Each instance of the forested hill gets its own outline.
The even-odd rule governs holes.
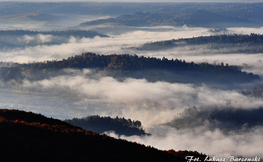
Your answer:
[[[77,27],[84,27],[97,25],[110,24],[118,25],[133,26],[181,26],[185,25],[193,27],[221,27],[246,26],[260,26],[261,23],[257,22],[257,21],[245,18],[241,18],[241,15],[237,16],[228,15],[224,15],[222,10],[216,13],[212,11],[204,10],[198,10],[194,10],[188,11],[182,10],[184,11],[162,12],[138,12],[134,14],[130,15],[122,15],[118,17],[114,18],[103,19],[90,21],[82,23]]]
[[[133,26],[181,26],[186,25],[192,27],[233,27],[240,26],[261,27],[263,22],[262,17],[262,13],[263,3],[171,3],[162,5],[148,4],[149,8],[145,8],[144,11],[137,12],[133,14],[124,14],[115,18],[102,19],[85,22],[80,24],[78,27],[82,27],[99,25],[108,24],[120,25]]]
[[[21,30],[0,30],[0,37],[7,36],[13,36],[11,35],[20,36],[28,35],[31,36],[41,34],[46,35],[50,35],[62,37],[69,37],[71,36],[83,38],[82,37],[92,38],[96,36],[105,37],[109,37],[106,35],[102,34],[95,31],[88,30],[90,31],[82,30],[74,30],[56,31],[39,31]]]
[[[206,27],[211,27],[215,26],[212,24],[229,23],[233,23],[240,24],[244,23],[251,24],[252,22],[248,20],[244,19],[234,18],[230,16],[225,16],[210,12],[202,10],[198,10],[200,11],[195,11],[176,13],[178,12],[168,13],[158,13],[142,12],[138,12],[134,14],[130,15],[124,15],[114,18],[96,20],[85,22],[80,24],[79,27],[83,27],[96,25],[111,24],[119,25],[132,26],[160,26],[164,25],[175,26],[182,26],[186,24],[189,26]],[[217,26],[219,25],[214,25]]]
[[[68,43],[72,38],[73,37],[77,39],[87,38],[102,37],[108,37],[107,35],[99,33],[95,31],[88,30],[70,30],[48,31],[42,31],[22,30],[0,30],[0,50],[3,51],[11,51],[17,48],[24,48],[36,46],[41,45],[57,45],[61,44]]]
[[[137,135],[141,136],[142,135],[147,135],[143,129],[142,130],[141,122],[139,121],[133,121],[130,119],[121,118],[117,117],[116,118],[106,117],[101,117],[97,115],[93,115],[95,116],[88,116],[84,118],[78,118],[68,119],[64,121],[73,125],[81,127],[81,128],[90,130],[96,132],[100,133],[100,134],[105,132],[108,131],[113,131],[117,134],[120,135],[124,135],[128,136]]]
[[[263,87],[257,88],[255,87],[254,89],[245,91],[242,91],[242,94],[248,96],[259,98],[263,98]]]
[[[129,77],[134,78],[144,78],[151,82],[158,81],[176,82],[189,83],[218,83],[222,84],[227,83],[238,83],[251,82],[260,79],[258,75],[250,74],[243,72],[236,66],[231,66],[226,63],[216,64],[201,63],[197,64],[192,62],[186,62],[183,60],[173,59],[169,60],[164,57],[162,59],[158,58],[124,54],[118,55],[114,54],[110,55],[99,55],[92,53],[85,53],[85,54],[74,56],[58,61],[50,61],[27,64],[18,64],[13,67],[2,67],[0,70],[1,79],[6,81],[12,79],[20,80],[25,78],[31,80],[47,78],[48,74],[65,68],[70,68],[81,69],[85,68],[94,69],[98,71],[103,71],[104,74],[110,76],[120,79]]]
[[[248,53],[263,52],[263,35],[251,33],[250,35],[240,35],[234,34],[226,35],[228,34],[209,36],[204,36],[189,38],[177,39],[167,40],[163,41],[151,42],[145,44],[135,49],[140,50],[161,50],[170,48],[187,46],[192,45],[210,45],[209,47],[213,49],[224,48],[240,48],[235,52],[243,52]]]
[[[263,107],[249,109],[245,109],[239,108],[239,109],[231,107],[230,104],[227,106],[210,106],[212,105],[206,106],[202,106],[198,108],[194,107],[185,109],[184,111],[177,115],[174,119],[169,122],[164,124],[164,125],[173,127],[177,129],[183,129],[194,128],[206,125],[206,127],[213,131],[217,129],[221,130],[223,133],[230,134],[242,132],[242,131],[247,132],[257,127],[261,127],[263,124],[263,122],[261,114],[263,113]]]
[[[200,157],[199,159],[203,161],[206,155],[191,151],[181,151],[175,152],[174,150],[164,151],[159,150],[150,146],[146,146],[133,142],[129,142],[125,140],[117,139],[104,135],[100,135],[89,130],[84,131],[80,127],[76,127],[64,122],[45,117],[41,115],[17,110],[0,109],[0,134],[1,152],[0,150],[1,161],[56,161],[64,161],[68,162],[77,161],[95,161],[99,162],[110,161],[122,162],[149,161],[173,161],[184,162],[186,161],[185,156],[191,156]]]
[[[121,54],[103,55],[92,53],[85,53],[85,54],[73,56],[67,58],[59,61],[54,61],[56,60],[50,61],[42,62],[27,64],[20,65],[25,68],[32,69],[45,69],[47,70],[67,68],[75,68],[80,69],[87,68],[91,68],[103,70],[116,70],[123,73],[128,73],[132,71],[137,71],[150,69],[159,70],[157,69],[164,70],[169,70],[174,72],[179,71],[202,71],[225,72],[225,73],[229,72],[233,72],[240,73],[237,66],[231,66],[227,64],[214,65],[206,63],[202,63],[198,64],[191,62],[185,62],[184,60],[172,59],[168,59],[164,57],[162,59],[153,57],[148,57],[133,55],[125,54]]]

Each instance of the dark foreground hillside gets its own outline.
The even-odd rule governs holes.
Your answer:
[[[185,158],[187,155],[198,157],[203,160],[206,156],[196,152],[182,151],[176,152],[172,150],[166,151],[162,151],[152,147],[126,141],[94,133],[88,130],[84,131],[80,127],[76,127],[64,122],[50,118],[47,118],[39,114],[30,113],[22,111],[1,109],[0,112],[0,140],[1,146],[0,153],[1,161],[78,161],[82,160],[89,161],[137,161],[171,161],[175,162],[186,161]]]

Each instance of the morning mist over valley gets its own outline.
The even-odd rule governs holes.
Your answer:
[[[0,140],[3,147],[0,154],[5,161],[34,161],[41,156],[43,161],[58,160],[70,161],[74,160],[111,161],[260,161],[263,156],[263,80],[263,1],[195,1],[183,2],[170,0],[166,2],[156,1],[139,2],[121,1],[102,1],[98,2],[86,1],[75,2],[71,1],[15,1],[0,1]]]

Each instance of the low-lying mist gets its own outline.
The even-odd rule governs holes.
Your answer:
[[[215,156],[218,158],[224,158],[229,162],[229,156],[242,157],[256,157],[254,156],[262,157],[262,139],[263,127],[258,127],[247,132],[241,133],[240,134],[226,135],[217,129],[213,131],[209,130],[204,126],[191,129],[183,130],[179,130],[171,129],[167,127],[159,127],[157,128],[153,128],[148,132],[152,133],[152,136],[146,137],[133,136],[131,137],[122,136],[119,138],[125,139],[131,141],[135,141],[146,145],[150,145],[162,149],[167,150],[171,148],[178,150],[197,150],[200,152],[205,153],[212,157]],[[118,138],[118,136],[113,133],[108,133],[112,136]],[[158,135],[161,131],[163,135]]]
[[[233,116],[233,112],[238,111],[243,115],[247,115],[247,112],[256,112],[262,108],[263,100],[245,96],[238,92],[233,90],[223,90],[210,88],[205,85],[199,86],[195,86],[191,84],[184,84],[161,82],[148,82],[143,79],[134,79],[128,78],[122,82],[118,81],[111,77],[106,77],[100,74],[91,74],[92,70],[87,69],[81,70],[73,70],[67,69],[66,71],[70,74],[32,82],[24,80],[20,87],[16,87],[18,91],[1,90],[1,105],[8,108],[18,108],[39,113],[61,119],[77,117],[82,117],[90,115],[96,115],[116,117],[116,116],[128,118],[141,121],[142,125],[151,136],[147,136],[143,137],[137,136],[128,137],[124,136],[119,137],[129,140],[156,147],[159,149],[194,150],[219,157],[227,157],[231,155],[237,156],[241,155],[247,157],[262,156],[262,143],[261,141],[263,129],[261,125],[254,125],[248,129],[249,124],[236,124],[237,118],[233,118],[232,127],[229,128],[227,133],[220,127],[212,127],[206,119],[214,119],[213,113],[217,110],[221,111],[221,115],[229,115],[229,119]],[[181,129],[177,129],[159,124],[168,123],[182,117],[189,120],[200,119],[199,113],[182,116],[177,115],[185,112],[185,109],[194,106],[198,108],[201,114],[205,114],[209,117],[203,119],[201,123],[195,122],[193,127],[187,127],[183,123]],[[119,138],[114,133],[106,132],[110,135]],[[220,113],[217,121],[220,121]],[[237,132],[236,128],[241,127]]]
[[[26,63],[30,61],[42,61],[56,59],[62,59],[73,55],[77,55],[87,51],[91,52],[107,54],[118,53],[125,53],[134,54],[135,52],[126,48],[129,47],[134,46],[151,41],[156,41],[162,39],[169,39],[181,37],[189,37],[202,35],[206,29],[200,28],[194,28],[190,30],[183,28],[175,28],[167,31],[166,29],[159,31],[146,31],[140,30],[129,32],[124,33],[120,35],[112,35],[107,33],[110,37],[106,38],[102,37],[88,38],[84,38],[70,37],[67,41],[64,39],[62,44],[52,45],[47,45],[39,43],[38,45],[28,44],[35,39],[27,36],[22,37],[24,38],[16,37],[17,41],[29,42],[26,47],[20,48],[15,48],[8,51],[3,51],[0,53],[2,61],[13,61],[22,63]],[[50,35],[45,37],[50,39],[44,39],[51,41],[52,35]],[[6,38],[6,41],[10,40],[11,43],[14,38],[10,38]],[[39,40],[38,38],[35,42]],[[53,43],[56,41],[54,39]]]
[[[65,30],[77,25],[78,25],[83,22],[98,19],[106,18],[110,18],[112,16],[104,15],[96,15],[98,14],[92,15],[70,14],[51,14],[49,12],[45,13],[22,13],[18,14],[16,13],[12,13],[12,15],[1,15],[0,18],[0,30],[25,30],[44,31],[61,30]]]
[[[76,37],[64,38],[51,35],[38,35],[34,37],[25,35],[24,36],[3,38],[8,44],[1,45],[7,47],[0,51],[0,59],[3,61],[8,61],[24,63],[38,61],[63,59],[73,55],[78,55],[87,52],[93,52],[99,54],[111,54],[115,53],[119,54],[123,53],[140,55],[160,58],[165,57],[169,59],[176,58],[188,61],[189,62],[207,62],[213,64],[219,64],[222,62],[227,63],[230,65],[238,65],[245,71],[257,74],[262,75],[262,65],[261,67],[262,54],[258,53],[251,54],[237,53],[230,54],[231,52],[236,50],[232,48],[228,48],[212,49],[207,45],[179,47],[160,51],[143,51],[131,49],[130,47],[136,47],[148,42],[181,38],[188,38],[200,36],[213,35],[219,33],[212,33],[206,28],[175,27],[149,27],[145,28],[136,28],[137,30],[127,32],[120,34],[104,33],[111,36],[107,38],[98,36],[93,38],[78,38]],[[262,34],[263,32],[262,28],[232,28],[227,30],[231,33],[246,34],[254,33]],[[13,47],[12,42],[21,46],[22,47]]]
[[[119,81],[113,78],[89,69],[78,70],[68,69],[63,70],[66,75],[61,75],[47,79],[35,81],[30,81],[26,79],[19,83],[13,80],[6,82],[2,81],[1,86],[7,88],[11,86],[13,90],[17,90],[25,92],[30,92],[47,94],[69,99],[76,105],[81,105],[81,109],[85,110],[86,114],[99,115],[109,114],[115,116],[124,116],[136,120],[140,120],[146,126],[168,122],[178,113],[179,113],[184,109],[189,107],[207,105],[229,105],[234,108],[239,108],[243,109],[260,107],[263,102],[263,100],[245,96],[234,90],[225,90],[215,89],[204,85],[196,86],[198,85],[188,84],[172,83],[157,81],[159,82],[149,82],[144,79],[139,79],[127,78],[123,81]]]
[[[238,89],[226,90],[211,87],[205,84],[201,85],[161,82],[149,82],[144,79],[127,78],[120,81],[91,69],[78,70],[74,69],[63,69],[63,75],[54,76],[50,78],[36,81],[22,80],[18,82],[13,80],[7,82],[1,81],[0,99],[1,107],[11,109],[19,109],[36,112],[51,117],[62,119],[79,118],[91,115],[109,116],[114,117],[118,116],[141,121],[142,125],[151,136],[140,137],[136,136],[129,137],[121,136],[121,138],[153,146],[159,149],[194,150],[219,157],[227,157],[231,155],[249,157],[262,156],[263,145],[262,138],[263,129],[261,124],[249,125],[249,118],[247,123],[238,123],[232,112],[241,112],[242,116],[249,112],[254,114],[262,110],[263,99],[243,96]],[[39,44],[30,44],[30,41],[37,41],[37,37],[24,37],[23,42],[29,41],[27,46],[0,51],[0,61],[5,61],[25,63],[29,62],[62,59],[74,55],[78,55],[84,52],[93,52],[99,54],[127,53],[160,58],[165,57],[169,59],[173,58],[184,59],[189,62],[226,63],[241,66],[243,70],[263,76],[261,62],[263,54],[214,54],[214,51],[202,46],[195,49],[188,47],[159,51],[139,51],[128,48],[135,47],[147,42],[205,35],[210,35],[206,28],[171,28],[159,31],[155,29],[128,32],[117,35],[108,33],[110,37],[79,38],[71,37],[60,44],[55,45]],[[215,118],[222,123],[221,118],[212,116],[216,111],[228,115],[228,119],[232,125],[225,133],[224,124],[214,127]],[[175,122],[172,126],[178,126],[175,121],[180,118],[187,120],[193,120],[200,119],[200,122],[193,122],[193,127],[186,127],[184,122],[181,129],[160,125],[161,124]],[[186,116],[177,116],[188,108],[192,108],[194,105],[198,110],[197,114]],[[234,28],[238,32],[253,32],[263,34],[262,29],[245,28],[241,29]],[[55,40],[54,36],[45,36],[45,40]],[[240,85],[243,89],[256,85]],[[205,114],[207,118],[200,118],[199,114]],[[112,136],[119,137],[113,133],[107,132]],[[236,126],[241,129],[236,130]]]

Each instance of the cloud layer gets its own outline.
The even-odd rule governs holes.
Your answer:
[[[83,105],[92,103],[93,107],[95,105],[97,113],[110,114],[115,116],[119,115],[136,119],[142,121],[147,126],[168,122],[178,113],[182,111],[183,109],[195,106],[210,105],[218,105],[222,106],[229,105],[233,108],[245,109],[250,108],[259,108],[263,103],[261,100],[244,96],[238,92],[233,90],[222,90],[210,88],[205,85],[197,86],[190,84],[184,84],[161,82],[148,82],[144,79],[136,79],[128,78],[123,81],[118,81],[112,77],[108,77],[95,73],[94,75],[92,71],[93,70],[86,69],[82,70],[76,70],[72,71],[68,70],[71,74],[67,75],[59,76],[43,80],[31,82],[25,79],[19,89],[29,91],[47,93],[63,97],[63,95],[74,96],[73,98],[77,99],[76,103],[84,106],[85,110],[90,108]],[[90,114],[96,114],[91,108]]]
[[[209,125],[203,124],[187,129],[176,129],[158,124],[169,122],[175,118],[187,108],[196,106],[200,109],[203,105],[205,110],[210,111],[208,107],[227,107],[231,106],[231,109],[254,111],[261,107],[263,103],[261,99],[252,98],[244,96],[234,90],[228,91],[210,88],[206,86],[195,86],[191,84],[181,84],[161,82],[150,83],[143,79],[140,80],[127,78],[122,83],[110,77],[93,77],[93,71],[88,69],[82,71],[66,69],[69,75],[60,76],[48,79],[32,82],[25,80],[20,88],[24,91],[22,94],[12,91],[7,91],[0,93],[2,106],[10,108],[19,108],[24,110],[37,112],[45,115],[64,119],[66,118],[81,117],[89,115],[116,116],[140,120],[147,132],[152,134],[152,136],[139,137],[137,136],[130,137],[122,136],[120,137],[130,141],[134,141],[166,150],[170,149],[181,150],[194,150],[219,157],[227,157],[231,155],[237,156],[240,155],[247,157],[256,156],[263,156],[261,151],[263,146],[261,140],[263,131],[263,127],[254,127],[248,131],[242,131],[238,133],[232,133],[225,134],[221,129],[212,129]],[[110,136],[119,137],[113,133],[110,133]],[[24,92],[29,90],[29,94]]]
[[[159,148],[159,149],[194,150],[212,155],[227,157],[231,155],[254,156],[262,156],[263,145],[262,140],[263,127],[252,127],[249,131],[244,131],[239,133],[227,134],[223,131],[219,129],[211,129],[207,124],[201,124],[189,129],[175,129],[170,127],[158,125],[159,124],[170,122],[187,108],[195,106],[199,108],[205,107],[204,111],[210,113],[214,111],[207,109],[213,107],[230,107],[237,110],[248,110],[252,112],[260,108],[263,104],[263,100],[244,96],[236,90],[224,90],[212,88],[205,85],[196,86],[192,84],[184,84],[161,82],[150,83],[143,79],[137,79],[127,78],[121,82],[111,77],[107,77],[90,69],[77,70],[69,69],[64,69],[65,74],[48,79],[36,81],[23,80],[21,85],[14,82],[11,84],[14,90],[0,90],[0,102],[3,108],[16,108],[39,113],[61,119],[77,117],[83,117],[88,115],[115,116],[130,118],[133,120],[140,120],[146,129],[153,136],[143,137],[134,136],[130,137],[121,136],[123,138]],[[261,68],[262,54],[252,54],[248,55],[244,54],[214,54],[214,51],[209,51],[204,45],[194,49],[188,47],[163,51],[154,51],[150,52],[140,51],[135,51],[127,48],[139,45],[146,42],[206,35],[210,35],[206,28],[185,28],[163,27],[159,29],[153,28],[142,29],[135,31],[128,32],[117,35],[111,34],[109,38],[96,37],[92,39],[87,37],[81,39],[73,37],[58,45],[44,45],[40,43],[55,40],[54,36],[44,36],[30,37],[26,36],[20,37],[20,41],[29,44],[27,47],[11,49],[0,52],[1,61],[28,62],[61,59],[84,52],[92,52],[104,54],[121,53],[138,54],[138,55],[184,59],[187,61],[217,63],[223,62],[236,65],[242,65],[244,70],[255,72],[262,75]],[[262,29],[257,29],[248,28],[244,29],[234,29],[239,31],[244,30],[248,32],[263,33]],[[37,45],[30,44],[33,40]],[[0,82],[3,85],[9,83]],[[112,136],[118,136],[111,133]],[[18,37],[13,39],[19,40]]]
[[[150,145],[164,150],[167,150],[172,148],[176,150],[197,150],[200,152],[205,153],[212,157],[215,156],[219,158],[226,158],[226,162],[229,156],[241,157],[256,157],[254,156],[262,157],[263,155],[261,150],[263,149],[262,144],[263,144],[261,138],[262,138],[263,128],[261,127],[242,134],[238,134],[226,136],[219,130],[212,131],[208,130],[204,127],[199,127],[189,130],[174,130],[166,128],[155,128],[150,131],[153,135],[149,137],[141,137],[137,136],[129,137],[123,136],[119,137],[130,141],[135,141],[146,145]],[[162,135],[156,135],[161,131],[167,131]],[[117,138],[117,137],[114,133],[110,133],[110,135]]]
[[[34,37],[29,36],[4,38],[6,42],[17,42],[26,46],[19,48],[8,48],[8,50],[0,51],[0,59],[3,61],[11,61],[23,63],[38,61],[62,59],[73,55],[77,55],[86,52],[92,52],[102,54],[111,54],[115,53],[120,54],[122,53],[135,54],[159,58],[166,57],[170,59],[183,59],[187,61],[215,63],[218,64],[222,62],[234,65],[243,66],[243,70],[261,75],[263,75],[262,71],[261,60],[263,60],[262,54],[249,54],[251,55],[243,54],[214,54],[217,53],[229,51],[230,49],[211,50],[206,46],[187,47],[183,47],[162,51],[140,51],[129,49],[129,47],[135,47],[147,42],[183,38],[188,38],[214,34],[209,32],[206,28],[171,27],[149,27],[145,28],[140,28],[132,29],[132,31],[123,33],[119,35],[108,33],[111,37],[107,38],[96,37],[94,38],[83,38],[81,39],[73,37],[67,39],[50,35],[42,35],[40,34]],[[263,28],[232,28],[228,30],[232,33],[241,33],[248,34],[252,33],[263,34]],[[42,44],[47,43],[56,43],[56,45],[52,45]]]

